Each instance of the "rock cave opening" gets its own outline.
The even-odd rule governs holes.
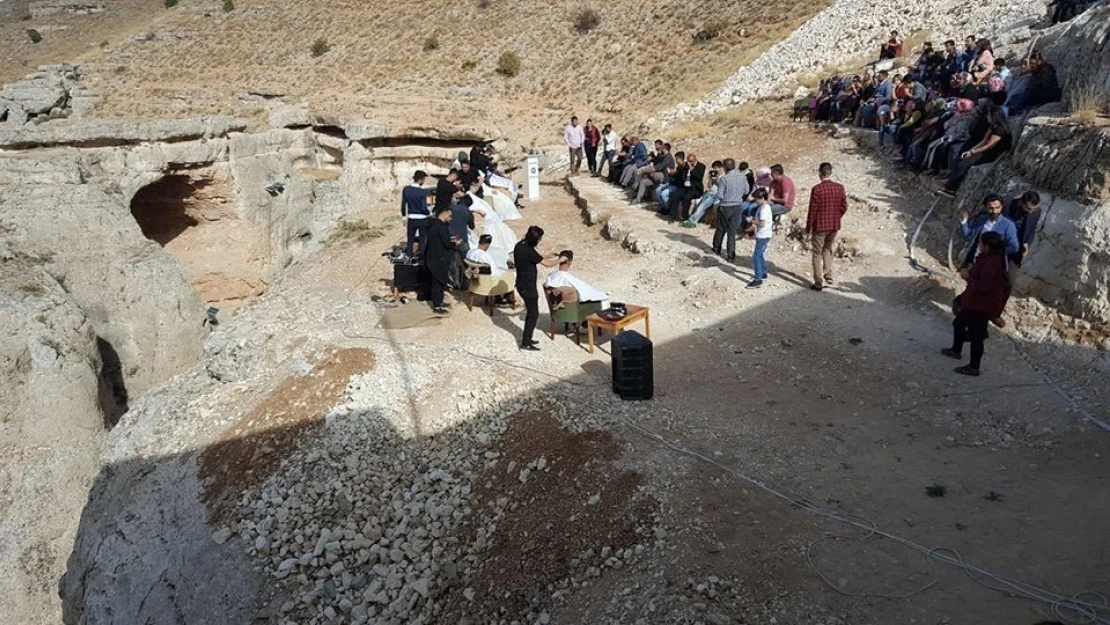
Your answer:
[[[261,228],[247,219],[242,219],[236,210],[232,185],[227,175],[221,172],[204,170],[170,174],[139,190],[131,201],[130,209],[144,236],[158,244],[181,263],[189,280],[205,304],[220,308],[221,316],[231,313],[259,297],[267,287],[266,272],[268,242]]]

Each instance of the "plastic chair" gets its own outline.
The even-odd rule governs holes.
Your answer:
[[[603,309],[601,302],[564,302],[561,308],[556,308],[555,290],[545,287],[544,292],[549,308],[550,322],[548,335],[550,339],[554,340],[555,332],[557,323],[562,323],[566,326],[573,326],[575,342],[580,345],[579,329],[589,316]]]

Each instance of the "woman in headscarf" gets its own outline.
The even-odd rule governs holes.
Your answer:
[[[929,146],[923,166],[927,169],[929,174],[934,174],[943,169],[947,169],[949,163],[953,161],[968,138],[976,121],[976,113],[975,104],[972,100],[960,99],[955,102],[955,114],[944,123],[944,135]]]
[[[1013,142],[1013,136],[1008,122],[999,107],[989,100],[980,100],[978,126],[985,128],[979,141],[975,143],[975,137],[979,135],[973,131],[972,138],[965,142],[964,149],[958,161],[951,164],[949,175],[941,191],[945,195],[954,196],[960,184],[972,166],[990,163],[1001,157],[1011,149]]]

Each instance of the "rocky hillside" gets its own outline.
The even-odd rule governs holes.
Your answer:
[[[753,0],[735,0],[687,6],[668,2],[645,6],[628,0],[592,4],[571,0],[543,3],[514,0],[464,0],[460,2],[389,3],[336,0],[308,3],[291,0],[183,0],[172,9],[143,9],[151,20],[125,37],[94,39],[66,37],[76,52],[87,53],[87,85],[104,98],[95,115],[114,117],[174,117],[216,114],[252,115],[260,107],[243,97],[252,92],[307,98],[313,110],[349,117],[356,113],[382,120],[472,124],[474,116],[507,129],[547,130],[570,112],[638,121],[693,94],[702,94],[740,65],[786,35],[822,7],[824,3],[787,0],[771,5]],[[43,43],[31,44],[21,32],[29,23],[3,21],[0,52],[7,56],[41,62],[36,46],[51,45],[63,33],[45,32]],[[56,25],[75,30],[107,13],[69,17]],[[505,53],[517,55],[520,67],[499,66]],[[124,19],[134,14],[108,6]]]

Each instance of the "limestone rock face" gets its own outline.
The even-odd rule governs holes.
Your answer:
[[[205,118],[143,122],[98,121],[94,122],[55,122],[42,125],[0,130],[0,148],[15,149],[24,149],[59,146],[89,147],[134,145],[146,142],[177,141],[218,137],[246,128],[246,122],[231,117],[209,117]]]
[[[75,69],[70,65],[41,66],[37,71],[16,82],[0,87],[0,118],[6,117],[6,122],[0,122],[0,128],[21,126],[29,121],[41,121],[42,119],[68,116],[70,107],[70,92],[76,84],[78,77]]]
[[[6,572],[0,579],[0,623],[49,623],[61,620],[55,588],[71,548],[88,487],[99,468],[97,458],[104,431],[101,403],[112,404],[99,376],[103,366],[91,324],[58,283],[43,269],[41,259],[15,257],[0,248],[0,387],[5,412],[0,419],[0,530],[6,538],[0,542],[0,567]]]
[[[195,290],[188,284],[177,262],[159,249],[157,244],[144,238],[126,205],[89,185],[0,186],[0,214],[27,256],[48,259],[43,266],[65,289],[87,317],[96,335],[111,345],[125,365],[123,375],[130,392],[136,394],[196,363],[207,331],[203,326],[203,310]]]
[[[37,0],[30,3],[29,8],[33,18],[57,14],[83,15],[102,12],[105,8],[105,0]]]
[[[1066,93],[1070,90],[1089,86],[1101,88],[1104,93],[1110,92],[1110,4],[1090,9],[1075,19],[1057,26],[1037,47],[1054,66],[1061,86]]]
[[[1049,116],[1031,118],[1025,125],[1012,159],[1015,169],[1038,188],[1058,193],[1079,202],[1093,205],[1110,201],[1110,124],[1093,126],[1079,124],[1066,118]]]

